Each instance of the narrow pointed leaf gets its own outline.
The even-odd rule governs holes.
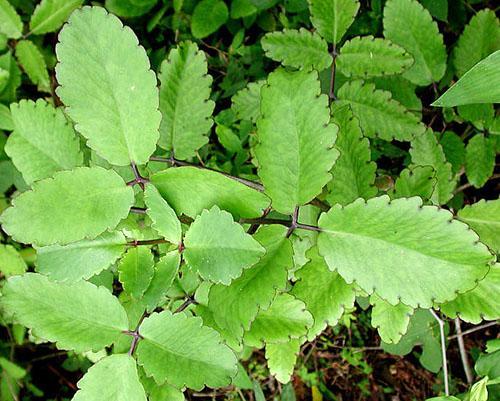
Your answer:
[[[156,188],[152,185],[147,185],[144,194],[144,199],[147,209],[147,213],[153,222],[152,227],[167,240],[174,244],[178,244],[181,242],[182,234],[181,224],[176,215],[174,210],[170,206],[161,196]]]
[[[83,0],[42,0],[35,9],[30,20],[30,30],[32,34],[39,35],[44,34],[49,32],[53,32],[59,29],[67,19],[72,12],[83,4]]]
[[[10,4],[8,0],[0,0],[0,32],[4,34],[9,38],[17,39],[22,36],[23,25],[20,17],[17,13],[13,6]]]
[[[309,8],[311,16],[311,21],[321,36],[330,43],[336,44],[340,41],[347,30],[354,20],[360,6],[359,1],[355,0],[309,0]]]
[[[488,180],[488,179],[493,173],[495,165],[495,159],[496,155],[494,141],[481,134],[477,134],[472,138],[470,139],[465,149],[465,169],[468,180],[474,187],[481,188]]]
[[[150,284],[154,274],[154,263],[153,256],[150,249],[144,246],[138,246],[129,249],[118,265],[119,279],[123,286],[124,290],[134,298],[139,299],[144,293]]]
[[[285,343],[275,344],[266,344],[265,355],[270,372],[281,383],[288,383],[291,378],[300,348],[300,341],[295,339]]]
[[[396,305],[392,305],[374,294],[370,298],[370,303],[373,305],[371,317],[371,325],[376,328],[382,340],[386,343],[398,343],[401,338],[407,331],[411,316],[414,312],[413,308],[400,303]]]
[[[31,81],[36,85],[38,85],[39,90],[51,93],[51,86],[46,63],[44,58],[40,51],[34,43],[28,40],[20,40],[16,46],[16,57]]]

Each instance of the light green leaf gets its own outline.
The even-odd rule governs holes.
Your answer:
[[[174,244],[180,244],[182,237],[182,231],[180,222],[177,217],[174,210],[170,206],[161,196],[156,188],[152,185],[147,185],[144,192],[144,199],[147,209],[147,213],[152,221],[152,227],[168,241]]]
[[[204,279],[227,285],[234,279],[241,276],[243,270],[248,268],[255,264],[265,252],[264,248],[250,235],[245,232],[242,226],[234,222],[230,213],[220,210],[216,205],[209,210],[204,210],[191,225],[184,238],[184,256],[186,263]]]
[[[438,107],[450,107],[469,104],[484,103],[500,103],[500,70],[498,66],[500,62],[500,49],[478,63],[468,71],[450,88],[439,98],[431,105]]]
[[[293,339],[287,342],[276,344],[267,344],[265,350],[265,355],[270,372],[281,383],[288,383],[291,378],[300,348],[300,341],[296,339]]]
[[[7,373],[13,378],[19,380],[25,377],[27,373],[27,371],[14,363],[3,357],[0,357],[0,367],[1,367],[3,371],[2,373]]]
[[[332,111],[334,122],[340,127],[337,139],[334,147],[339,151],[340,155],[331,171],[333,178],[328,184],[328,193],[325,199],[332,205],[338,203],[344,205],[350,203],[356,199],[361,197],[365,199],[371,198],[377,194],[377,190],[374,184],[375,178],[376,164],[371,161],[370,145],[369,140],[363,137],[359,124],[359,121],[353,114],[349,106],[345,106],[337,107],[335,102]]]
[[[337,44],[341,39],[354,20],[360,6],[359,1],[355,0],[309,0],[309,8],[311,16],[311,20],[318,33],[330,43]]]
[[[429,12],[416,0],[388,0],[385,6],[383,22],[384,26],[384,36],[407,50],[414,57],[414,64],[402,75],[416,85],[424,86],[440,80],[445,73],[447,57],[442,35],[440,34],[437,23],[433,21]]]
[[[395,139],[401,141],[408,141],[425,131],[425,127],[420,121],[419,117],[409,111],[397,101],[393,100],[390,92],[376,89],[374,84],[361,81],[352,81],[345,84],[339,89],[338,96],[337,107],[349,105],[359,121],[364,134],[369,137],[373,137],[377,135],[382,139],[389,141]]]
[[[226,4],[221,0],[202,0],[195,7],[191,20],[191,31],[194,37],[198,39],[201,39],[215,32],[227,21],[229,14]]]
[[[251,218],[260,217],[265,209],[269,206],[270,201],[265,195],[233,179],[226,177],[220,173],[194,167],[178,167],[169,169],[156,173],[150,179],[162,196],[178,215],[184,214],[190,217],[194,218],[204,210],[216,205],[222,209],[230,212],[234,217]]]
[[[71,401],[146,401],[146,397],[144,389],[140,383],[134,358],[125,354],[113,354],[102,359],[89,369],[83,377],[77,384],[80,390],[76,392]]]
[[[457,292],[464,292],[473,288],[478,280],[484,277],[488,270],[488,266],[494,259],[485,246],[478,242],[478,237],[464,224],[455,220],[450,212],[431,206],[422,206],[422,201],[419,197],[391,200],[386,195],[366,201],[358,200],[343,208],[338,204],[320,217],[319,224],[323,231],[319,233],[318,241],[319,253],[323,255],[331,270],[337,270],[349,284],[354,281],[369,294],[375,292],[383,299],[394,305],[400,302],[413,307],[430,307],[435,302],[443,302],[453,299]]]
[[[36,261],[37,271],[48,276],[54,281],[63,281],[74,282],[82,279],[86,280],[108,268],[124,253],[126,245],[126,240],[121,232],[106,232],[94,239],[74,242],[64,246],[55,245],[37,248],[37,257]]]
[[[224,335],[231,338],[233,342],[240,343],[244,330],[249,330],[251,323],[257,315],[259,309],[265,310],[269,307],[277,292],[285,289],[287,281],[287,269],[293,266],[291,241],[285,237],[286,228],[277,226],[262,227],[254,236],[267,251],[258,263],[248,269],[244,270],[242,276],[232,282],[229,286],[215,285],[210,288],[208,305],[218,326],[224,331]]]
[[[338,273],[330,271],[323,258],[319,255],[316,246],[307,255],[311,260],[295,274],[298,281],[295,284],[292,289],[291,294],[304,302],[308,310],[312,315],[314,319],[314,323],[308,332],[307,338],[311,341],[324,330],[327,325],[334,326],[338,321],[345,310],[350,308],[354,305],[355,295],[354,289],[352,285],[348,285]]]
[[[407,331],[411,316],[414,312],[413,308],[400,303],[393,305],[385,301],[375,294],[372,294],[370,298],[370,303],[373,305],[371,317],[371,325],[376,328],[382,340],[386,343],[398,343],[401,338]]]
[[[3,90],[0,94],[0,101],[8,103],[17,101],[17,96],[16,92],[21,83],[21,72],[15,60],[14,60],[10,51],[9,51],[4,54],[0,56],[0,83],[3,79],[3,83],[1,85]]]
[[[76,123],[75,128],[88,140],[87,144],[111,164],[122,166],[132,163],[145,164],[155,149],[159,136],[158,130],[162,114],[158,110],[159,102],[156,75],[150,69],[149,60],[143,47],[139,46],[137,38],[130,28],[124,27],[118,18],[99,7],[85,7],[76,11],[70,16],[68,24],[61,30],[56,50],[59,63],[56,67],[56,74],[59,85],[56,92],[67,108],[67,113]]]
[[[500,292],[500,265],[498,263],[491,267],[489,273],[478,284],[473,290],[458,295],[455,299],[450,302],[445,303],[439,306],[443,313],[451,318],[460,317],[460,319],[473,324],[477,324],[484,320],[496,320],[500,318],[500,303],[498,295]]]
[[[262,80],[255,82],[251,82],[244,88],[238,91],[232,98],[232,108],[240,120],[249,120],[255,123],[260,116],[260,92],[262,87],[266,82]]]
[[[329,124],[330,116],[327,96],[321,93],[317,72],[313,71],[288,72],[283,69],[279,69],[268,76],[268,85],[261,89],[261,116],[257,123],[259,143],[255,150],[259,167],[258,171],[267,193],[271,197],[274,210],[287,214],[291,213],[295,207],[307,203],[320,193],[323,187],[331,178],[329,171],[339,154],[333,147],[338,129],[335,125]]]
[[[495,158],[496,154],[494,141],[484,136],[484,134],[477,134],[470,139],[465,149],[465,171],[469,182],[476,188],[481,188],[488,180],[488,179],[493,173],[495,165]]]
[[[145,319],[140,327],[140,333],[143,338],[139,343],[137,350],[138,363],[143,366],[147,374],[154,377],[157,383],[167,382],[172,385],[179,388],[186,386],[199,391],[204,385],[210,387],[222,387],[228,385],[237,372],[237,361],[232,351],[225,345],[221,343],[220,335],[214,330],[202,325],[201,317],[188,317],[182,313],[172,315],[168,310],[160,313],[154,313]]]
[[[80,151],[80,144],[71,125],[67,121],[62,111],[54,107],[42,99],[38,99],[36,103],[30,100],[21,100],[18,104],[11,104],[11,113],[14,124],[14,131],[8,138],[5,150],[18,170],[22,173],[23,177],[27,184],[31,184],[35,181],[53,176],[55,172],[62,170],[69,170],[83,164],[83,155]]]
[[[266,56],[274,60],[282,63],[282,65],[298,68],[313,68],[319,71],[323,70],[329,67],[332,62],[332,58],[329,53],[327,44],[318,34],[310,32],[303,28],[299,30],[294,29],[268,33],[261,39],[261,44]]]
[[[36,7],[31,17],[30,24],[30,32],[36,35],[39,35],[58,30],[68,18],[72,12],[83,4],[83,0],[42,0]]]
[[[11,206],[0,217],[3,229],[18,242],[31,243],[41,246],[56,244],[63,245],[86,238],[94,238],[105,231],[115,228],[121,220],[127,216],[134,201],[134,193],[132,188],[127,186],[119,175],[112,170],[106,170],[100,167],[81,167],[74,170],[58,172],[52,178],[44,179],[33,184],[33,189],[25,192],[14,199]]]
[[[431,166],[436,172],[436,184],[431,199],[433,203],[439,205],[447,203],[453,196],[453,191],[456,186],[456,179],[452,173],[452,168],[451,163],[447,162],[442,148],[435,135],[430,129],[423,134],[416,136],[411,145],[410,153],[412,162],[415,166]]]
[[[14,275],[19,275],[25,273],[27,269],[26,263],[22,257],[12,245],[8,245],[0,244],[0,271],[4,276],[8,277]]]
[[[482,200],[474,204],[466,206],[458,212],[457,217],[469,225],[479,236],[482,242],[489,246],[496,254],[500,253],[500,199],[488,201]]]
[[[14,130],[14,125],[9,107],[6,106],[2,104],[0,104],[0,129],[10,131]]]
[[[51,92],[50,81],[45,60],[43,56],[35,44],[28,40],[22,40],[17,43],[15,51],[16,56],[20,64],[32,82],[37,85],[40,91]]]
[[[28,273],[22,276],[15,276],[9,279],[3,288],[0,302],[4,311],[10,315],[14,315],[14,320],[33,330],[35,335],[52,342],[57,342],[57,348],[78,352],[91,351],[98,351],[116,341],[123,331],[128,329],[128,320],[125,311],[117,299],[105,287],[98,287],[85,281],[69,284],[51,282],[46,276],[34,273]]]
[[[462,76],[475,65],[486,57],[500,48],[500,25],[494,10],[485,8],[473,16],[461,35],[453,52],[453,61],[458,78]]]
[[[137,246],[129,249],[118,265],[119,279],[123,286],[124,290],[134,298],[139,299],[144,293],[150,284],[154,274],[154,263],[153,256],[150,249],[144,246]]]
[[[414,61],[412,56],[405,51],[405,49],[393,43],[389,40],[370,36],[366,36],[362,37],[358,36],[344,43],[337,58],[337,67],[340,72],[348,77],[357,77],[382,76],[394,74],[399,74],[411,67]]]
[[[431,166],[411,166],[401,171],[400,175],[396,180],[394,187],[394,198],[400,198],[418,196],[426,200],[430,199],[431,197],[437,182],[435,169]]]
[[[17,39],[22,36],[23,25],[20,17],[17,13],[13,6],[6,0],[0,0],[0,32],[4,34],[9,38]]]
[[[400,75],[389,75],[391,76],[376,77],[371,80],[375,85],[377,89],[388,91],[392,94],[392,98],[400,103],[410,111],[420,117],[421,117],[422,103],[420,99],[415,92],[416,86],[404,78]]]
[[[183,42],[177,47],[171,50],[166,60],[162,63],[159,78],[161,82],[160,93],[160,109],[163,116],[160,128],[161,135],[159,145],[164,148],[173,152],[178,159],[186,159],[194,156],[197,150],[208,142],[208,135],[213,122],[211,118],[215,103],[209,99],[212,79],[207,72],[207,63],[205,53],[200,51],[195,43]]]
[[[144,15],[152,9],[159,0],[105,0],[105,7],[112,13],[124,18],[131,17],[136,17]]]
[[[484,377],[484,378],[473,384],[470,391],[469,400],[472,401],[487,401],[489,396],[487,387],[488,383],[489,377]]]

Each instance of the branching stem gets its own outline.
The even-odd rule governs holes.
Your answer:
[[[445,323],[437,314],[433,309],[429,309],[430,312],[434,318],[435,318],[439,325],[441,341],[442,362],[443,368],[444,383],[445,391],[445,395],[449,397],[449,392],[448,369],[447,363],[446,346],[446,339],[444,331],[444,327]]]

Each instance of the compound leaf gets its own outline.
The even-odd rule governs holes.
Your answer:
[[[274,344],[266,344],[265,355],[269,369],[271,374],[274,375],[279,382],[284,384],[289,382],[291,378],[300,348],[300,341],[296,339],[292,339],[289,341],[284,343]]]
[[[259,173],[267,193],[272,200],[273,208],[280,212],[288,214],[297,206],[306,204],[321,192],[324,185],[331,179],[330,170],[338,156],[338,152],[332,147],[336,139],[337,127],[329,123],[330,117],[327,95],[322,95],[316,71],[288,72],[279,68],[268,76],[268,85],[261,88],[261,116],[257,123],[259,143],[255,150],[259,168]]]
[[[213,123],[211,117],[214,107],[214,102],[209,99],[212,80],[211,76],[207,74],[207,63],[205,55],[195,43],[183,42],[178,47],[171,50],[166,60],[162,63],[159,78],[161,82],[160,91],[160,109],[163,116],[160,128],[160,146],[173,152],[178,159],[186,159],[195,155],[196,151],[208,142],[207,136]]]
[[[484,136],[484,134],[477,134],[470,139],[465,149],[465,170],[468,180],[475,188],[481,188],[487,182],[489,177],[493,174],[496,154],[494,141]]]
[[[36,85],[40,91],[51,92],[50,81],[45,60],[37,46],[32,42],[28,40],[22,40],[17,43],[15,51],[16,56],[20,64],[32,82]]]
[[[9,2],[8,0],[0,0],[0,32],[4,34],[9,38],[16,39],[20,38],[22,36],[23,24],[21,19],[14,8]]]
[[[311,20],[314,26],[322,37],[330,43],[337,44],[341,39],[354,20],[360,6],[359,1],[355,0],[309,0],[309,8],[311,16]]]
[[[250,235],[245,232],[242,226],[234,222],[230,213],[220,210],[216,205],[209,210],[204,210],[194,221],[186,233],[184,240],[184,256],[186,263],[204,279],[228,285],[234,279],[241,276],[243,269],[247,269],[256,263],[265,252],[264,248]]]
[[[100,167],[80,167],[70,171],[55,172],[54,177],[35,182],[32,190],[24,192],[12,201],[12,206],[5,211],[0,217],[4,230],[18,242],[31,243],[41,246],[56,244],[63,245],[86,238],[93,238],[107,230],[115,228],[121,220],[127,216],[134,201],[134,193],[132,188],[126,185],[120,176],[113,170],[106,170]]]
[[[191,31],[194,37],[198,39],[201,39],[215,32],[227,21],[229,14],[226,4],[221,0],[201,0],[196,6],[193,12],[191,23]]]
[[[214,330],[203,325],[200,317],[189,317],[182,313],[172,315],[168,310],[160,313],[154,313],[145,319],[141,325],[139,330],[143,339],[138,343],[137,354],[139,364],[143,366],[148,376],[153,376],[157,383],[168,383],[179,388],[186,386],[199,391],[204,385],[211,387],[220,387],[228,385],[237,372],[237,360],[232,351],[225,345],[221,343],[220,335]]]
[[[397,305],[392,305],[379,297],[375,294],[372,294],[370,298],[370,303],[373,305],[371,317],[371,325],[376,328],[382,340],[386,343],[398,343],[401,338],[407,331],[410,320],[410,318],[414,311],[411,307],[407,306],[402,303],[398,303]]]
[[[158,130],[162,114],[158,110],[159,101],[155,74],[150,69],[149,60],[143,47],[138,45],[138,39],[130,28],[124,27],[117,17],[108,13],[103,7],[86,7],[74,11],[64,28],[60,32],[56,52],[59,63],[56,67],[57,80],[60,85],[57,89],[57,93],[67,108],[67,114],[76,122],[75,129],[88,139],[87,144],[111,164],[122,166],[132,163],[145,164],[155,149],[159,136]]]
[[[14,124],[14,131],[9,137],[5,146],[5,151],[12,160],[17,169],[21,172],[26,183],[30,185],[35,181],[53,176],[55,172],[62,170],[68,170],[83,164],[83,155],[80,151],[80,145],[73,129],[60,109],[56,109],[44,100],[38,99],[36,103],[30,100],[22,100],[16,104],[11,104],[11,113]]]
[[[58,348],[78,352],[91,351],[98,351],[116,341],[123,331],[128,329],[128,319],[125,311],[117,299],[105,287],[98,287],[86,281],[81,281],[71,284],[51,282],[46,276],[34,273],[28,273],[22,276],[15,276],[9,279],[2,290],[1,306],[10,315],[14,315],[14,320],[33,330],[34,334],[44,339],[57,343]]]
[[[124,290],[134,298],[138,299],[142,296],[149,286],[154,274],[154,260],[150,248],[143,246],[137,246],[129,249],[118,265],[119,279],[123,286]]]
[[[58,30],[68,18],[72,12],[83,4],[83,0],[42,0],[36,7],[30,19],[30,32],[36,35],[39,35]]]
[[[457,292],[464,292],[473,288],[478,280],[482,279],[487,272],[493,257],[485,246],[477,241],[479,237],[464,224],[454,219],[450,212],[431,206],[422,206],[422,201],[419,197],[398,199],[391,201],[386,195],[366,201],[358,200],[345,207],[336,205],[320,217],[319,224],[322,230],[318,238],[319,253],[324,256],[330,269],[338,271],[349,284],[354,281],[369,294],[375,291],[383,299],[394,305],[400,302],[412,307],[430,307],[435,302],[443,302],[453,299]]]

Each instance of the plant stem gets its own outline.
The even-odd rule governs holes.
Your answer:
[[[189,305],[193,304],[197,304],[197,303],[193,298],[189,297],[174,311],[174,315],[175,313],[179,313],[185,310]]]
[[[277,224],[282,225],[288,227],[292,227],[292,221],[286,220],[277,219],[269,218],[258,218],[256,219],[240,219],[240,224],[253,224],[266,225]],[[312,231],[320,232],[322,231],[320,227],[300,223],[296,223],[296,229],[302,229]]]
[[[494,321],[494,322],[485,323],[485,324],[478,326],[462,332],[460,336],[464,336],[483,329],[497,325],[499,323],[498,321]],[[457,338],[458,338],[458,334],[456,334],[454,335],[448,336],[447,339],[450,340]]]
[[[158,238],[159,239],[141,240],[133,240],[127,243],[128,246],[137,247],[135,246],[148,245],[152,245],[159,244],[170,243],[170,242],[164,239]]]
[[[138,184],[143,191],[145,188],[145,184],[150,182],[147,178],[141,176],[140,172],[139,171],[135,162],[131,162],[131,167],[135,177],[135,179],[127,183],[128,186],[132,186]]]
[[[292,215],[292,220],[290,225],[286,234],[286,238],[289,238],[296,228],[297,228],[299,211],[299,206],[295,207],[294,211]]]
[[[145,208],[135,207],[131,207],[130,211],[131,213],[140,214],[146,214],[146,210]]]
[[[444,378],[445,396],[449,396],[448,368],[447,364],[446,347],[446,339],[444,331],[444,327],[445,323],[437,314],[433,309],[429,309],[430,312],[434,318],[435,318],[439,325],[441,341],[441,350],[442,354],[443,374]]]
[[[337,55],[335,44],[331,53],[332,59],[332,63],[330,77],[330,81],[329,96],[330,102],[336,100],[335,93],[334,95],[335,86],[335,82],[336,62],[336,58],[338,54]]]
[[[453,193],[455,195],[460,192],[464,191],[464,190],[469,188],[473,186],[471,185],[473,184],[467,183],[463,185],[458,187]],[[488,180],[488,181],[498,179],[500,178],[500,174],[493,174]]]
[[[462,333],[460,319],[455,317],[454,323],[455,321],[455,326],[461,359],[464,370],[466,376],[467,382],[469,385],[473,383],[474,378],[469,364],[468,356],[466,351]]]

